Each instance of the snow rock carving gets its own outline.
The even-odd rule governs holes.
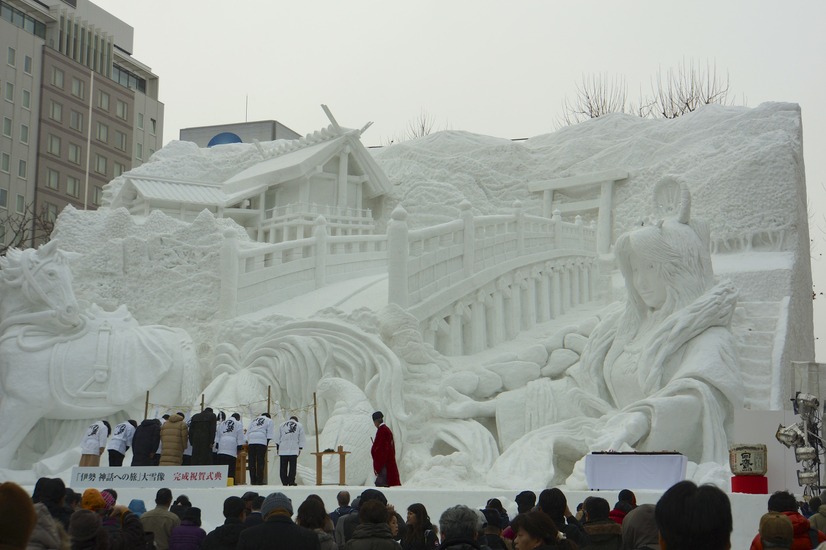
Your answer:
[[[152,390],[154,400],[165,403],[193,402],[200,388],[199,368],[190,337],[184,330],[160,326],[140,326],[124,306],[108,313],[95,305],[85,308],[80,307],[73,291],[69,259],[74,255],[60,250],[55,240],[37,249],[11,250],[0,261],[0,414],[0,423],[10,427],[0,432],[0,467],[10,467],[20,444],[41,419],[67,420],[97,418],[128,409],[142,402],[145,391]],[[17,456],[18,463],[31,463],[41,456]],[[52,446],[50,453],[63,451]]]

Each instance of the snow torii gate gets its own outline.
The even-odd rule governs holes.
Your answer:
[[[529,192],[543,192],[543,216],[551,218],[555,210],[567,214],[592,210],[597,210],[597,222],[596,249],[599,254],[606,254],[610,250],[612,231],[613,188],[615,183],[628,178],[629,174],[627,170],[615,169],[604,171],[538,182],[528,183]],[[584,199],[554,204],[554,191],[563,191],[570,195],[576,196],[589,195],[598,186],[600,195],[594,199]]]

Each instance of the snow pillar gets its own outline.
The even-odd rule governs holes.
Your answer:
[[[408,260],[409,250],[407,218],[407,211],[399,204],[391,214],[391,219],[388,225],[387,236],[388,282],[388,303],[394,303],[403,308],[408,307],[409,296]]]
[[[599,201],[598,219],[596,243],[597,243],[597,253],[602,254],[606,254],[610,251],[611,237],[613,191],[614,181],[606,181],[601,184],[601,191]]]
[[[473,215],[471,208],[471,202],[464,200],[460,204],[461,218],[463,222],[463,274],[466,279],[470,277],[474,274],[475,252],[475,227]]]
[[[315,240],[315,288],[320,288],[326,285],[326,272],[328,248],[328,236],[326,219],[320,215],[315,222],[314,236]]]
[[[221,249],[221,285],[219,309],[221,316],[225,318],[234,318],[237,313],[237,304],[239,277],[239,266],[237,236],[235,232],[231,230],[225,230],[223,236],[224,238]]]

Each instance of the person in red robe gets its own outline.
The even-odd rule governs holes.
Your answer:
[[[372,445],[371,451],[374,472],[377,476],[375,484],[379,487],[389,487],[401,485],[399,473],[396,461],[394,440],[392,432],[384,422],[383,413],[379,411],[373,413],[372,418],[377,429],[376,437]]]

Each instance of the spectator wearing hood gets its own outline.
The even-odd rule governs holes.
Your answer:
[[[826,541],[826,535],[816,529],[812,529],[809,520],[799,513],[797,501],[793,495],[786,491],[777,491],[768,498],[768,512],[775,512],[787,516],[793,525],[793,537],[792,550],[815,548],[821,543]],[[751,545],[751,550],[763,550],[760,532],[754,538]]]
[[[246,513],[246,508],[242,499],[236,496],[232,496],[225,499],[223,506],[223,513],[225,520],[223,524],[207,534],[201,550],[235,550],[241,533],[246,527],[244,524]]]
[[[508,547],[501,535],[502,531],[502,520],[499,510],[492,508],[486,508],[481,510],[485,518],[485,522],[483,526],[482,536],[480,537],[479,542],[481,545],[485,545],[492,550],[507,550]]]
[[[629,512],[625,517],[622,526],[623,545],[626,550],[659,550],[659,536],[655,518],[655,506],[652,504],[644,504],[638,506]]]
[[[73,513],[70,519],[69,534],[72,550],[107,550],[109,546],[108,536],[102,525],[101,516],[90,510],[82,509]]]

